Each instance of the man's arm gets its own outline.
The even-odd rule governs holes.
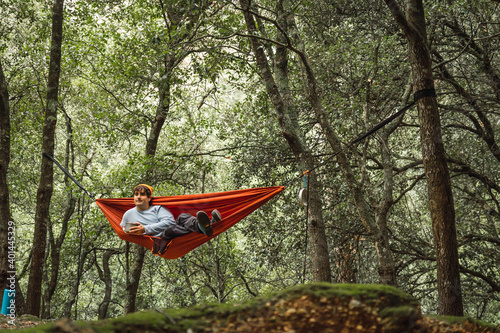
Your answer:
[[[157,235],[161,233],[170,225],[175,224],[175,220],[171,212],[162,206],[158,206],[157,214],[157,218],[158,222],[152,224],[144,225],[145,230],[143,234],[153,236]]]
[[[122,218],[122,220],[120,224],[123,230],[125,230],[125,226],[127,222],[132,222],[130,216],[133,215],[131,211],[134,209],[129,209],[129,210],[125,212]]]
[[[124,213],[122,220],[120,224],[124,232],[126,223],[134,223],[137,225],[132,227],[131,227],[128,233],[128,234],[137,235],[143,235],[144,233],[144,228],[141,224],[136,221],[138,219],[137,215],[137,211],[133,208]]]

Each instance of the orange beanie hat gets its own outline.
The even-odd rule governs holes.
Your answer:
[[[134,188],[134,192],[138,187],[146,187],[148,190],[149,188],[149,190],[152,196],[153,191],[153,187],[149,185],[145,184],[140,184],[138,185]]]

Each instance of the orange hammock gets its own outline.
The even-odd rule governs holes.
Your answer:
[[[204,194],[186,195],[163,197],[153,197],[153,205],[161,205],[168,209],[176,218],[182,213],[189,213],[195,216],[197,211],[202,210],[210,214],[213,209],[218,209],[222,216],[222,220],[213,224],[213,234],[210,238],[203,234],[192,233],[173,239],[168,249],[161,257],[168,259],[175,259],[184,255],[228,229],[258,208],[284,189],[283,185],[282,186],[268,187],[238,190]],[[135,207],[133,198],[116,198],[112,199],[97,199],[96,202],[107,218],[114,230],[121,239],[138,244],[152,250],[154,241],[152,236],[140,236],[125,234],[120,225],[123,214],[129,209]]]

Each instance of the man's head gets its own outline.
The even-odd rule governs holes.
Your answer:
[[[138,210],[144,210],[148,209],[151,205],[151,196],[153,192],[153,188],[151,186],[144,184],[138,184],[134,189],[134,203],[136,206]]]

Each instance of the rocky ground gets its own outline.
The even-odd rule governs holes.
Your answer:
[[[466,318],[435,318],[422,315],[418,302],[397,289],[386,286],[344,285],[336,285],[321,283],[316,283],[292,288],[268,297],[256,298],[240,304],[203,305],[187,309],[171,310],[155,310],[139,312],[118,318],[95,322],[74,322],[67,319],[48,322],[29,316],[17,317],[15,328],[5,320],[0,323],[0,331],[41,332],[89,333],[98,332],[234,332],[268,333],[277,332],[300,333],[352,333],[356,332],[363,333],[379,332],[394,333],[443,333],[447,332],[482,333],[500,333],[500,327],[477,322]]]

